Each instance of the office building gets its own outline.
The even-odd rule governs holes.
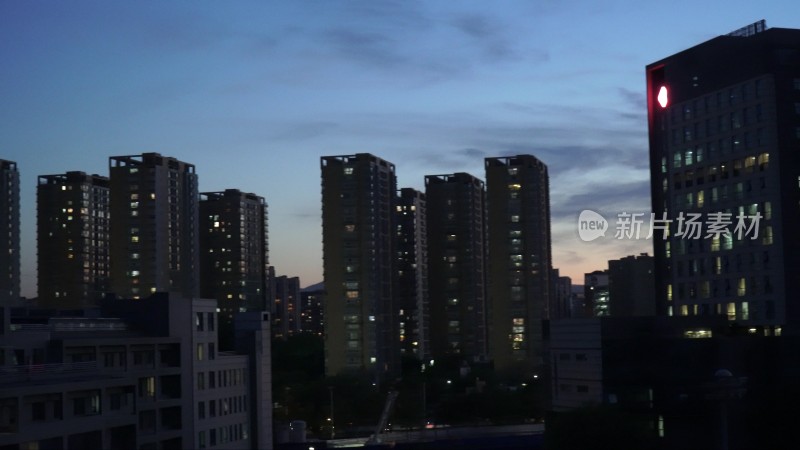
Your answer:
[[[19,174],[16,162],[9,161],[0,159],[0,234],[2,238],[4,251],[0,252],[0,305],[7,305],[18,301],[20,296],[20,205]]]
[[[38,304],[43,307],[60,309],[85,308],[96,304],[110,289],[110,234],[109,181],[107,177],[79,172],[68,172],[64,174],[39,176],[37,187],[37,244]]]
[[[397,284],[396,293],[399,322],[398,326],[401,354],[410,355],[426,361],[430,355],[429,327],[428,272],[427,217],[427,206],[425,194],[410,188],[401,188],[399,193],[396,211],[397,253]]]
[[[3,331],[0,336],[0,448],[103,448],[126,449],[238,448],[272,449],[272,419],[269,313],[256,312],[239,314],[236,325],[236,352],[222,353],[218,352],[216,300],[183,298],[158,292],[151,297],[137,301],[115,300],[105,302],[101,309],[71,311],[67,314],[17,309],[3,309]]]
[[[272,328],[274,337],[285,339],[290,336],[300,332],[302,323],[301,316],[301,308],[300,281],[298,277],[290,277],[285,276],[278,276],[274,278],[275,292],[275,296],[272,302],[272,311],[273,321]]]
[[[111,286],[114,293],[121,297],[137,299],[146,297],[155,292],[179,292],[188,297],[196,297],[199,293],[198,270],[198,179],[193,165],[155,153],[145,153],[141,155],[110,157],[109,162],[110,169],[111,251]]]
[[[551,248],[549,182],[547,166],[531,154],[507,157],[485,158],[487,187],[489,243],[489,263],[490,353],[497,369],[503,371],[520,371],[528,377],[544,364],[544,351],[542,337],[542,321],[548,319],[551,302]]]
[[[269,271],[267,203],[263,197],[233,189],[220,192],[200,193],[199,212],[200,280],[200,295],[204,298],[213,298],[217,300],[220,310],[221,342],[226,349],[231,344],[233,317],[237,312],[270,310],[268,299]]]
[[[617,260],[609,260],[608,265],[608,288],[610,300],[610,315],[618,317],[625,316],[650,316],[655,315],[655,293],[653,271],[653,258],[644,253],[636,256],[631,255]]]
[[[738,323],[767,326],[765,333],[779,333],[784,326],[800,324],[800,304],[791,293],[796,274],[800,271],[800,234],[793,232],[800,221],[798,177],[800,170],[800,59],[800,30],[769,28],[761,21],[652,63],[646,67],[652,204],[656,218],[672,220],[667,240],[659,229],[653,238],[657,313],[663,315],[723,315]],[[679,223],[682,214],[685,220],[693,213],[703,225],[699,238],[687,223]],[[708,222],[720,224],[731,233],[714,233]]]
[[[428,209],[437,213],[428,215],[427,226],[429,282],[430,337],[432,358],[455,356],[467,361],[484,360],[487,354],[486,305],[486,223],[485,187],[482,181],[467,173],[456,173],[445,175],[430,175],[425,177],[426,195]]]
[[[397,184],[394,164],[370,154],[321,157],[323,252],[323,272],[326,291],[324,306],[325,328],[325,364],[327,376],[348,372],[362,372],[370,374],[376,382],[398,374],[399,353],[393,290],[395,274],[395,241],[394,215]]]

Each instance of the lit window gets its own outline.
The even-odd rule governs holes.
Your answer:
[[[728,320],[732,320],[730,321],[736,320],[736,304],[732,302],[731,302],[727,304],[727,316]]]
[[[771,225],[769,225],[765,227],[763,236],[762,237],[762,245],[771,245],[773,242],[773,230]]]
[[[758,155],[757,161],[759,168],[759,170],[763,170],[762,171],[767,169],[769,164],[769,153],[762,153]]]

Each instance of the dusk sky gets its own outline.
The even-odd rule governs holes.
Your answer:
[[[650,210],[644,66],[650,63],[763,18],[770,27],[800,28],[800,8],[796,1],[573,1],[569,0],[385,2],[371,1],[203,1],[199,2],[35,1],[4,0],[0,2],[0,158],[18,161],[22,188],[22,295],[36,296],[35,177],[75,170],[108,175],[108,156],[156,152],[196,164],[201,192],[234,188],[264,196],[269,204],[271,261],[279,274],[300,276],[302,287],[322,280],[319,156],[369,152],[395,163],[400,187],[424,188],[424,175],[465,171],[484,179],[483,157],[530,153],[547,163],[550,175],[554,266],[581,285],[584,273],[606,267],[606,260],[651,250],[650,241],[618,241],[609,236],[587,244],[577,239],[576,215],[586,207],[609,214]]]

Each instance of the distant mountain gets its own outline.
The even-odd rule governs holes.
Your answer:
[[[324,281],[314,284],[310,285],[302,289],[301,288],[301,292],[306,292],[324,290]]]

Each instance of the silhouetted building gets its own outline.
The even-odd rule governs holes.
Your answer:
[[[467,360],[481,360],[487,358],[486,309],[486,262],[485,187],[482,181],[467,173],[456,173],[445,175],[430,175],[425,177],[427,203],[429,210],[436,213],[428,215],[427,226],[428,233],[430,329],[431,357],[438,358],[448,355],[458,355]]]
[[[286,338],[300,332],[302,323],[301,316],[301,310],[300,281],[298,277],[279,276],[274,278],[275,292],[275,296],[272,303],[273,313],[273,336],[277,338]]]
[[[233,317],[237,312],[252,311],[268,311],[272,308],[268,300],[269,267],[267,203],[263,197],[233,189],[228,189],[222,192],[208,192],[200,194],[199,213],[200,257],[200,293],[203,298],[216,298],[220,309],[221,342],[226,346],[231,344]]]
[[[800,357],[797,350],[800,341],[797,336],[764,337],[764,327],[743,327],[731,324],[723,317],[652,317],[642,317],[571,319],[551,321],[549,335],[552,373],[551,390],[553,414],[547,418],[548,427],[556,428],[560,413],[599,406],[598,417],[620,417],[628,423],[618,423],[631,430],[631,423],[638,423],[642,433],[648,433],[652,441],[648,448],[671,449],[700,448],[727,448],[732,449],[779,448],[794,438],[794,412],[800,399]],[[620,433],[620,447],[626,447],[629,438]],[[727,445],[722,445],[722,436],[726,437]]]
[[[798,106],[800,85],[800,30],[769,28],[762,21],[725,36],[721,36],[646,66],[652,203],[657,219],[664,214],[672,220],[669,239],[664,240],[660,230],[653,236],[657,309],[660,315],[724,315],[734,322],[768,326],[765,332],[774,333],[786,324],[800,324],[800,302],[791,294],[800,268],[800,235],[794,231],[800,221],[798,178],[800,170]],[[699,239],[686,224],[679,230],[677,218],[697,213],[705,226]],[[710,234],[709,221],[724,225],[731,233]],[[756,214],[760,215],[757,232],[750,227]],[[745,228],[736,230],[741,214]],[[713,218],[712,213],[731,214]]]
[[[608,265],[608,284],[610,300],[610,315],[618,317],[623,316],[650,316],[655,315],[655,293],[653,273],[653,258],[644,253],[637,256],[629,256],[616,260],[609,260]]]
[[[401,353],[412,355],[424,360],[429,358],[430,354],[429,330],[430,322],[429,314],[427,220],[427,206],[425,194],[410,188],[402,188],[399,193],[396,215],[397,241],[397,271],[398,275],[396,293],[399,323],[398,327]]]
[[[551,281],[553,285],[551,291],[551,305],[549,309],[551,319],[559,319],[572,317],[572,303],[573,299],[571,278],[566,276],[560,276],[559,269],[552,269]]]
[[[322,336],[324,332],[324,322],[323,309],[325,293],[324,287],[324,283],[317,283],[317,284],[309,286],[301,290],[301,331],[305,333],[311,333]]]
[[[157,291],[179,292],[188,297],[197,297],[199,292],[198,227],[198,179],[193,165],[155,153],[145,153],[141,155],[110,157],[111,220],[111,274],[112,290],[117,296],[137,299],[146,297]]]
[[[542,321],[548,319],[551,300],[551,248],[549,182],[547,166],[532,155],[485,158],[488,206],[489,252],[489,291],[491,356],[498,370],[524,370],[529,375],[544,364],[544,352],[542,340]]]
[[[110,289],[110,228],[109,181],[107,177],[79,172],[68,172],[64,174],[39,176],[37,187],[37,242],[38,304],[44,307],[61,309],[83,308],[95,305]]]
[[[611,299],[609,289],[609,275],[607,270],[602,271],[598,270],[584,275],[584,300],[585,316],[590,317],[600,317],[612,315],[610,307]]]
[[[0,305],[6,305],[17,302],[20,297],[20,205],[19,174],[16,162],[9,161],[0,159],[0,234],[3,244],[0,254]]]
[[[369,154],[321,157],[322,191],[323,262],[325,289],[325,356],[326,374],[333,375],[345,372],[362,371],[371,374],[378,381],[398,373],[399,347],[393,291],[395,274],[395,240],[394,214],[396,203],[396,177],[394,164]]]

